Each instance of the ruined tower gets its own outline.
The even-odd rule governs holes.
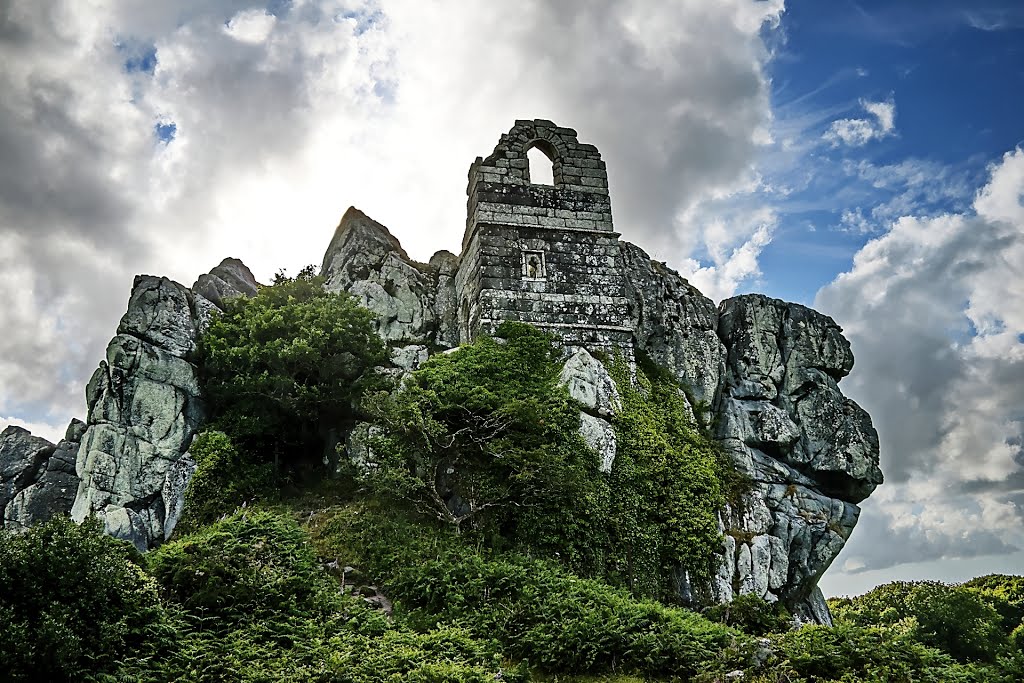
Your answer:
[[[570,344],[596,348],[616,347],[632,352],[632,332],[628,319],[625,277],[622,273],[619,234],[614,231],[605,164],[595,146],[578,142],[576,130],[559,127],[547,120],[518,120],[486,159],[478,157],[469,169],[466,231],[456,283],[460,343],[470,341],[482,333],[490,333],[504,320],[519,320],[553,332]],[[527,151],[537,147],[552,162],[553,186],[531,183]]]

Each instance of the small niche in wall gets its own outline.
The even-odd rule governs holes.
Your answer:
[[[525,280],[534,281],[545,280],[547,275],[545,255],[543,251],[538,251],[522,250],[522,278]]]

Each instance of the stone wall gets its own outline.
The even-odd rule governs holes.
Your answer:
[[[632,338],[618,236],[613,229],[605,166],[595,146],[579,143],[576,132],[541,119],[519,122],[502,138],[490,156],[476,159],[469,172],[467,229],[464,241],[464,255],[457,280],[460,286],[460,340],[469,341],[481,333],[493,332],[497,325],[506,320],[524,321],[554,332],[570,343],[632,350]],[[530,184],[528,152],[533,146],[544,152],[553,163],[553,186]]]

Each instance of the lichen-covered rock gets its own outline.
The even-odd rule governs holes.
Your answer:
[[[256,295],[259,286],[250,270],[242,261],[232,258],[226,258],[208,273],[199,276],[192,288],[193,295],[201,296],[217,308],[223,308],[224,302],[229,299],[240,296],[251,297]]]
[[[47,521],[54,515],[69,515],[79,482],[75,469],[75,462],[85,424],[76,419],[71,421],[64,437],[56,446],[19,428],[11,427],[0,434],[0,521],[0,525],[10,530],[22,530],[36,523]]]
[[[724,369],[725,351],[717,333],[718,315],[714,302],[703,295],[676,272],[653,260],[640,247],[621,241],[622,267],[626,280],[636,345],[656,362],[672,371],[689,391],[689,399],[711,406],[715,400]]]
[[[0,435],[0,510],[4,510],[17,494],[29,486],[36,472],[54,452],[56,446],[45,439],[31,435],[29,431],[21,427],[9,426]]]
[[[77,461],[77,473],[81,478],[71,515],[78,522],[93,514],[104,519],[107,532],[145,549],[163,541],[173,528],[174,518],[168,520],[167,512],[176,502],[165,498],[165,491],[176,497],[179,491],[174,479],[181,477],[176,465],[184,455],[204,416],[197,373],[192,356],[196,348],[197,329],[191,292],[182,286],[165,278],[138,276],[135,283],[127,312],[87,388],[88,418]]]
[[[800,619],[830,624],[829,612],[816,583],[847,541],[859,516],[858,504],[881,483],[878,437],[866,413],[839,391],[837,383],[854,365],[848,342],[832,319],[807,308],[757,295],[745,295],[722,302],[718,331],[726,350],[726,368],[716,407],[718,436],[738,468],[750,477],[754,486],[739,502],[723,511],[723,530],[728,534],[712,590],[716,600],[730,600],[734,592],[754,593],[769,600],[782,599]]]
[[[429,349],[424,345],[409,345],[392,348],[390,362],[394,367],[395,374],[403,376],[416,370],[429,358]]]
[[[610,473],[613,465],[617,450],[617,444],[614,429],[608,421],[581,411],[580,416],[581,420],[580,433],[587,445],[598,454],[599,470],[603,473]]]
[[[602,362],[594,358],[586,349],[580,348],[567,360],[560,374],[559,383],[566,387],[571,397],[583,405],[584,410],[594,415],[609,418],[621,411],[622,403],[618,388]]]
[[[815,585],[850,535],[859,513],[858,504],[881,482],[877,436],[866,413],[841,393],[836,383],[852,369],[853,357],[840,329],[831,319],[808,308],[755,295],[732,298],[718,307],[683,278],[630,243],[618,241],[596,268],[607,276],[612,263],[624,284],[627,316],[621,322],[630,329],[640,362],[647,356],[680,380],[695,416],[711,427],[737,466],[754,482],[749,493],[720,514],[725,543],[710,586],[691,586],[687,577],[680,580],[681,593],[698,601],[728,600],[738,593],[755,593],[769,601],[782,600],[802,618],[827,622],[829,613]],[[472,241],[461,260],[446,252],[438,252],[428,265],[414,263],[385,228],[352,209],[342,221],[323,263],[330,289],[352,291],[381,316],[380,331],[385,338],[409,343],[395,349],[396,374],[417,367],[430,344],[448,347],[469,339],[481,295],[476,286],[489,288],[493,311],[507,311],[510,319],[530,320],[562,337],[571,353],[559,380],[583,406],[580,428],[586,442],[600,455],[602,471],[610,471],[615,455],[614,430],[610,423],[621,400],[605,368],[586,349],[622,354],[633,362],[633,346],[608,348],[609,337],[596,332],[590,342],[577,340],[577,327],[602,318],[596,311],[591,321],[560,280],[555,288],[548,277],[520,279],[519,260],[525,251],[540,249],[541,242],[487,242],[501,258],[479,283],[466,273],[480,266]],[[365,434],[358,433],[348,442],[355,461],[365,458]],[[583,262],[555,258],[552,252],[546,266],[585,269]],[[580,287],[590,293],[596,279],[595,271],[579,273]],[[579,318],[567,324],[558,316],[570,310]]]
[[[439,268],[414,262],[386,228],[351,207],[343,216],[323,260],[322,273],[325,278],[325,288],[332,292],[347,291],[378,316],[375,325],[380,336],[389,341],[434,342],[437,336],[435,305]]]

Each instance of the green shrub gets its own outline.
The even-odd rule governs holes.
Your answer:
[[[318,462],[323,458],[333,458],[338,432],[353,422],[352,406],[365,388],[380,380],[372,369],[388,360],[386,346],[373,329],[372,314],[348,294],[324,292],[322,278],[314,276],[311,266],[291,280],[279,273],[272,286],[262,288],[254,298],[237,297],[226,301],[224,315],[215,316],[200,342],[201,377],[215,427],[229,434],[238,447],[265,460],[289,464]]]
[[[172,635],[167,617],[159,601],[156,583],[138,566],[139,554],[128,544],[103,534],[99,522],[90,520],[80,526],[63,517],[56,517],[19,535],[0,531],[0,670],[5,681],[75,681],[112,669],[118,659],[133,651],[152,654],[168,643]]]
[[[762,598],[752,594],[738,595],[732,602],[712,606],[703,612],[704,616],[710,620],[732,626],[752,635],[764,635],[769,633],[786,631],[790,624],[791,616],[781,603],[769,603]]]
[[[334,609],[330,579],[320,568],[306,534],[292,519],[282,514],[260,509],[239,509],[226,518],[185,537],[172,541],[149,553],[147,559],[149,570],[159,583],[165,597],[181,606],[193,623],[209,624],[219,629],[234,628],[238,625],[264,619],[285,619],[291,616],[322,615]]]
[[[948,654],[923,644],[916,639],[912,624],[904,623],[892,627],[860,626],[838,623],[835,627],[807,626],[787,633],[776,639],[777,657],[782,661],[774,663],[773,674],[766,679],[774,681],[824,683],[833,682],[854,683],[981,683],[1011,682],[997,671],[980,665],[956,663]]]
[[[506,663],[496,642],[488,638],[476,638],[461,628],[439,628],[423,634],[396,629],[381,612],[369,608],[361,598],[340,594],[338,585],[320,568],[306,532],[286,514],[272,510],[242,510],[189,536],[167,544],[149,554],[149,563],[171,606],[182,611],[176,647],[160,658],[128,657],[111,680],[161,680],[262,682],[281,681],[344,681],[350,683],[417,681],[425,683],[502,681],[525,682],[525,673]]]
[[[579,436],[579,407],[558,384],[562,355],[549,336],[527,324],[506,322],[497,330],[498,338],[483,337],[451,354],[434,356],[396,392],[381,392],[365,399],[366,408],[383,432],[372,440],[373,466],[365,469],[366,480],[383,500],[404,499],[423,514],[496,549],[511,548],[529,555],[554,559],[581,575],[602,578],[648,597],[673,597],[680,567],[695,579],[708,578],[711,554],[721,545],[716,516],[725,501],[722,479],[728,470],[719,448],[694,426],[680,385],[663,370],[652,379],[638,369],[635,385],[623,361],[612,368],[623,397],[623,410],[613,421],[619,446],[611,475],[599,472],[597,459]]]
[[[749,639],[732,629],[709,621],[690,611],[639,600],[599,581],[577,578],[553,563],[529,559],[513,553],[493,554],[467,546],[464,540],[444,530],[434,531],[365,509],[348,509],[314,525],[314,540],[329,554],[358,546],[364,566],[376,577],[380,577],[387,592],[396,602],[396,617],[421,632],[447,624],[467,629],[475,638],[497,638],[505,654],[545,671],[574,673],[622,670],[661,676],[691,676],[700,671],[724,671],[743,663],[749,653]]]
[[[864,595],[832,602],[835,620],[861,626],[880,625],[889,626],[908,619],[913,619],[915,638],[925,645],[941,649],[961,661],[993,661],[1005,650],[1008,634],[1002,630],[1002,620],[998,612],[975,591],[965,587],[930,581],[917,582],[895,582],[878,587]]]
[[[1006,575],[993,574],[975,578],[963,584],[963,587],[974,591],[996,610],[1003,619],[1003,630],[1008,633],[1014,630],[1024,619],[1024,576]]]
[[[680,566],[696,579],[707,579],[710,568],[710,557],[721,544],[716,515],[726,501],[722,481],[728,467],[717,444],[700,432],[690,417],[686,399],[678,383],[665,371],[637,369],[635,384],[625,363],[620,357],[612,365],[611,372],[622,394],[623,409],[613,422],[618,446],[610,483],[614,502],[609,514],[615,567],[635,593],[656,596],[671,595],[674,575]]]
[[[367,481],[384,500],[406,499],[422,514],[492,543],[527,546],[539,553],[555,557],[578,569],[601,572],[608,540],[604,530],[609,496],[607,480],[598,472],[597,458],[579,436],[579,407],[557,383],[562,362],[549,336],[522,323],[503,323],[498,330],[499,339],[483,337],[451,354],[435,355],[408,379],[400,392],[375,394],[365,404],[384,432],[372,442],[375,466],[366,472]]]
[[[179,533],[197,529],[201,525],[210,523],[245,503],[251,503],[258,499],[267,497],[273,489],[273,473],[271,464],[255,462],[240,453],[226,434],[218,431],[205,431],[197,436],[188,450],[198,465],[185,492],[184,515],[178,527]]]

